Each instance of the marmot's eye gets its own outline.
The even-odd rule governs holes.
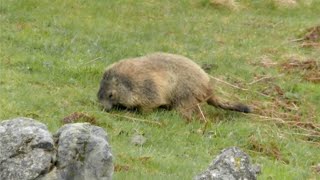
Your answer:
[[[114,96],[111,94],[109,94],[109,98],[112,98]]]

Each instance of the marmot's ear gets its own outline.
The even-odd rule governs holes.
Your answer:
[[[107,80],[110,79],[110,78],[112,74],[110,70],[108,71],[106,71],[103,76],[103,80]]]
[[[104,73],[103,78],[103,80],[107,80],[108,76],[108,73]]]

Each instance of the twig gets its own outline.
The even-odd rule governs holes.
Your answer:
[[[198,103],[197,106],[202,117],[205,122],[206,120],[206,119]]]
[[[93,62],[98,60],[102,58],[103,57],[98,57],[96,58],[91,60],[87,62],[81,64],[78,66],[82,66]]]
[[[270,76],[267,76],[260,78],[249,83],[247,84],[250,85],[251,85],[266,79],[270,79],[274,78]]]
[[[244,91],[248,91],[250,89],[245,89],[237,86],[224,81],[218,78],[211,76],[209,76],[217,81],[221,82],[230,86]]]
[[[265,116],[260,115],[251,113],[252,114],[248,114],[244,113],[245,115],[258,117],[264,119],[266,119],[270,121],[278,121],[282,123],[285,123],[286,121],[280,118],[271,117]]]
[[[281,74],[279,75],[274,77],[270,76],[265,76],[256,80],[255,80],[251,82],[247,84],[250,85],[254,84],[263,80],[277,78],[283,76],[283,74]]]
[[[303,38],[295,39],[289,41],[291,42],[297,42],[305,40],[304,36]]]
[[[162,123],[154,121],[150,121],[142,119],[136,118],[131,117],[117,114],[113,114],[109,113],[109,115],[119,117],[124,118],[130,121],[140,122],[150,124],[156,125],[160,127],[163,125]]]
[[[203,136],[204,135],[206,131],[208,124],[208,122],[203,113],[201,109],[199,104],[197,104],[197,106],[203,119],[205,123],[204,127],[202,131]]]

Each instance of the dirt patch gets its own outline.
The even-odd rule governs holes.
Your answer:
[[[301,103],[301,101],[297,95],[287,92],[284,90],[279,86],[274,83],[268,83],[268,85],[261,89],[260,93],[268,97],[269,97],[270,101],[259,102],[261,101],[251,102],[254,107],[256,113],[262,116],[267,117],[271,117],[275,119],[277,119],[281,121],[294,121],[298,122],[302,120],[302,115],[299,107]]]
[[[319,61],[312,59],[305,60],[301,60],[294,58],[289,58],[287,61],[279,65],[281,66],[282,70],[288,73],[297,73],[301,75],[305,80],[315,83],[320,83],[320,65]]]
[[[273,60],[267,56],[262,56],[260,61],[258,65],[260,65],[267,68],[273,67],[279,64],[275,62]]]
[[[305,34],[304,36],[304,40],[307,41],[316,42],[320,42],[320,25],[318,26],[317,26],[307,29]]]
[[[298,74],[302,76],[304,80],[315,83],[320,83],[320,62],[319,60],[310,58],[308,59],[302,57],[296,56],[292,56],[286,59],[284,62],[280,63],[274,61],[270,58],[267,56],[261,56],[258,61],[251,63],[253,65],[260,66],[266,68],[278,68],[280,71],[291,74]],[[269,77],[262,77],[262,79],[272,79],[272,77],[268,78]]]
[[[96,118],[92,116],[89,116],[88,114],[81,112],[75,112],[63,118],[62,122],[63,124],[79,122],[88,122],[92,124],[97,124]]]
[[[126,172],[130,170],[130,166],[129,165],[125,165],[115,164],[114,169],[115,172]]]
[[[282,153],[281,153],[280,149],[276,143],[272,142],[266,143],[260,142],[257,138],[252,135],[248,139],[249,142],[248,143],[249,147],[248,148],[253,151],[260,153],[261,153],[267,156],[272,157],[277,160],[280,161],[287,163],[289,163],[289,161],[283,157]]]
[[[319,25],[307,29],[301,34],[299,39],[293,40],[295,42],[301,42],[301,47],[308,48],[320,48],[320,25]]]

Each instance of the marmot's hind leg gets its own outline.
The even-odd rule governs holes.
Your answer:
[[[198,118],[202,116],[201,115],[198,105],[199,102],[194,98],[188,98],[190,99],[180,101],[179,103],[174,105],[173,108],[177,110],[182,117],[185,118],[189,123],[193,118],[193,114],[195,114],[196,113]]]
[[[186,109],[183,107],[177,107],[176,109],[181,116],[188,122],[191,122],[192,121],[193,113],[195,109],[194,108],[190,108]]]

